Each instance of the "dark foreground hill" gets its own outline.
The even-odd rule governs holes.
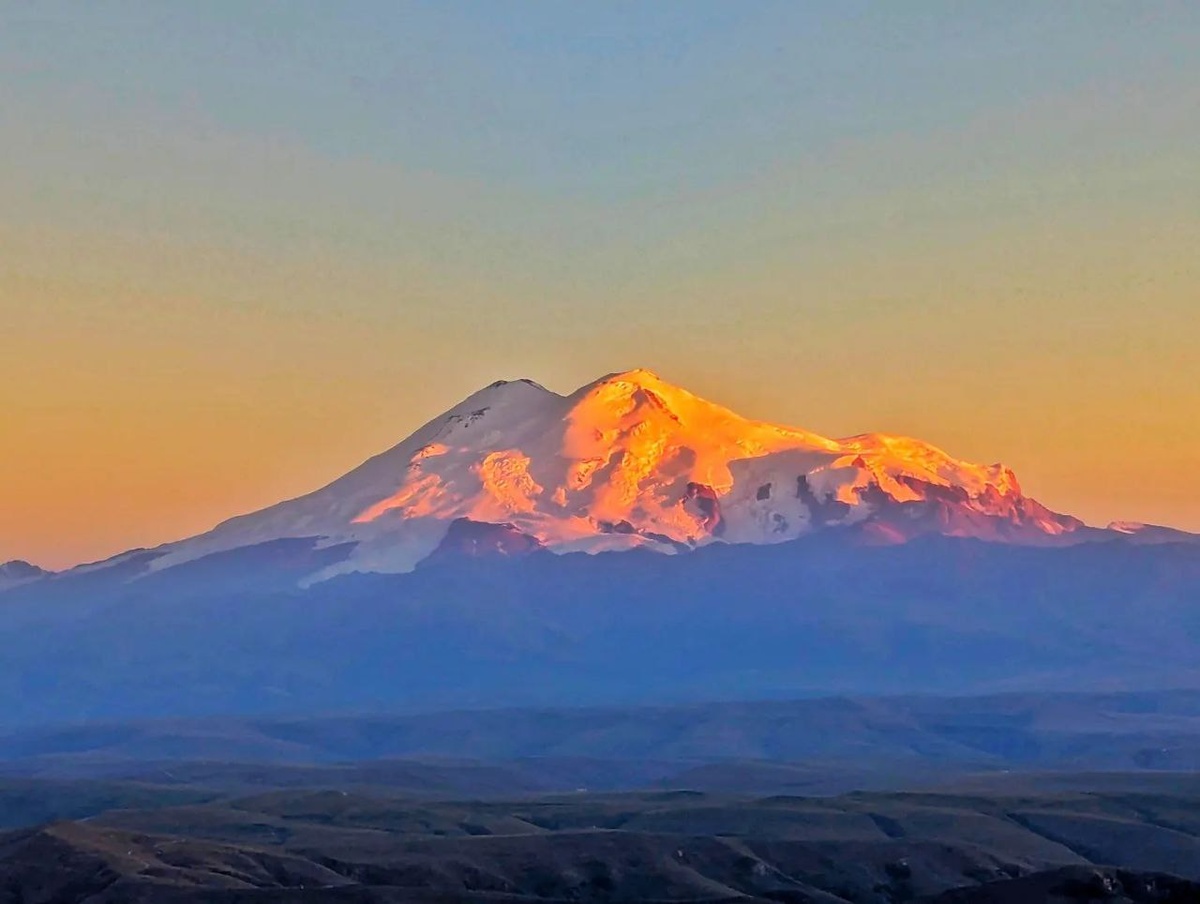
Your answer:
[[[219,554],[153,574],[137,555],[106,569],[55,576],[0,593],[0,723],[12,726],[86,719],[415,710],[506,706],[647,703],[851,694],[1200,687],[1200,546],[1185,544],[1145,546],[1119,540],[1058,549],[1027,548],[933,537],[894,547],[860,547],[835,534],[771,546],[712,546],[681,557],[635,552],[594,556],[539,553],[519,559],[454,560],[403,575],[350,575],[299,589],[295,582],[328,552],[298,539]]]
[[[336,790],[272,792],[245,797],[215,797],[208,802],[103,811],[84,823],[62,822],[0,835],[0,903],[49,904],[140,902],[456,902],[753,901],[893,904],[900,901],[995,902],[1200,902],[1200,795],[1150,790],[1128,792],[984,794],[962,792],[753,798],[680,792],[543,797],[491,802],[434,801]]]

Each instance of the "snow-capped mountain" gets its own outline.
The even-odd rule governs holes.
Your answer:
[[[494,384],[467,399],[402,442],[315,493],[228,521],[202,536],[46,576],[22,564],[6,568],[16,584],[0,587],[0,688],[12,688],[4,718],[24,724],[171,716],[602,704],[823,694],[988,692],[1019,689],[1200,686],[1194,603],[1200,596],[1200,536],[1127,523],[1096,530],[1024,497],[1010,469],[965,463],[917,440],[875,434],[832,440],[801,430],[747,420],[639,370],[605,377],[563,397],[526,380]],[[646,554],[553,555],[633,549]]]
[[[871,433],[835,440],[796,428],[749,420],[668,383],[647,370],[609,374],[564,397],[528,380],[495,383],[476,393],[395,446],[318,491],[223,523],[207,534],[160,548],[151,568],[157,570],[218,552],[285,538],[319,538],[320,546],[354,545],[348,556],[311,577],[316,580],[351,571],[405,572],[434,555],[457,551],[612,551],[642,547],[670,554],[713,543],[775,544],[831,527],[850,528],[871,542],[901,542],[927,532],[1025,544],[1074,543],[1096,533],[1075,518],[1055,513],[1023,494],[1013,471],[999,464],[983,466],[960,461],[923,441]]]

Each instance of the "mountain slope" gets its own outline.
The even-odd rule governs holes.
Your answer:
[[[1200,558],[1189,544],[1140,545],[1121,540],[1049,549],[933,536],[898,545],[861,547],[830,531],[779,545],[711,544],[683,557],[642,551],[606,556],[537,552],[517,560],[493,557],[424,564],[408,574],[346,574],[298,590],[294,582],[322,564],[305,551],[313,541],[282,541],[219,554],[130,580],[104,570],[37,581],[0,595],[0,695],[6,702],[0,725],[171,715],[362,712],[469,707],[600,704],[843,694],[982,692],[1000,690],[1200,687]]]
[[[1104,535],[1074,518],[1053,512],[1026,496],[1010,468],[967,464],[919,440],[874,433],[834,441],[799,429],[745,419],[640,369],[607,376],[563,397],[527,380],[496,383],[474,394],[397,445],[312,494],[227,521],[205,535],[161,548],[152,569],[166,568],[216,552],[287,538],[316,537],[321,547],[352,543],[345,557],[312,576],[319,579],[350,571],[405,572],[449,543],[458,551],[526,552],[542,547],[556,552],[624,550],[640,547],[671,553],[719,542],[765,544],[783,542],[830,527],[852,528],[868,542],[901,542],[929,533],[1035,545],[1069,543]]]

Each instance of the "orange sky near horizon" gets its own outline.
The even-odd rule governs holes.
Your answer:
[[[498,4],[296,4],[293,12],[220,3],[171,12],[144,0],[104,8],[26,5],[0,12],[0,541],[0,561],[19,557],[54,569],[199,533],[228,517],[317,489],[494,379],[529,377],[559,392],[638,365],[741,414],[838,437],[872,430],[916,436],[968,461],[1011,465],[1029,495],[1094,524],[1130,519],[1200,531],[1200,6],[1153,10],[1136,4],[958,4],[919,11],[879,4],[849,11],[839,4],[545,4],[539,16],[520,16]]]
[[[1049,506],[1099,524],[1117,518],[1200,529],[1200,275],[1192,249],[1200,246],[1200,226],[1179,210],[1161,222],[1153,218],[1183,201],[1153,196],[1119,222],[1095,225],[1087,202],[1049,221],[1039,212],[1006,227],[927,221],[923,234],[887,239],[871,211],[861,212],[859,234],[873,248],[818,237],[793,244],[783,240],[749,258],[727,249],[708,264],[693,260],[651,267],[634,251],[611,252],[608,280],[559,271],[539,284],[496,261],[493,283],[429,272],[398,259],[245,253],[227,245],[23,226],[1,218],[0,305],[4,326],[0,398],[5,414],[0,459],[0,559],[21,558],[57,568],[201,532],[222,519],[315,489],[398,440],[469,393],[499,378],[529,377],[563,393],[608,372],[642,366],[740,413],[836,436],[877,430],[918,436],[968,460],[1010,464],[1027,490]],[[743,241],[734,225],[723,234],[694,237],[719,249]],[[794,229],[784,219],[759,229]]]
[[[775,329],[732,338],[727,331],[745,315],[739,311],[680,330],[653,316],[590,326],[585,338],[567,324],[550,341],[532,338],[464,353],[440,337],[458,335],[450,325],[406,337],[412,314],[399,305],[392,316],[355,324],[300,319],[184,298],[170,311],[124,294],[122,304],[103,311],[99,286],[12,280],[7,272],[0,279],[6,300],[25,292],[22,304],[5,318],[12,351],[0,363],[6,426],[0,473],[0,559],[23,558],[55,569],[204,531],[222,519],[318,488],[494,379],[527,376],[563,393],[610,371],[643,364],[693,391],[743,413],[839,436],[874,430],[913,434],[970,461],[1001,460],[1015,468],[1025,490],[1052,507],[1101,524],[1113,519],[1144,520],[1200,531],[1200,381],[1187,332],[1158,321],[1133,338],[1113,324],[1093,323],[1087,355],[1055,356],[1053,341],[1031,339],[1018,306],[981,339],[949,309],[932,304],[922,313],[921,341],[894,341],[898,313],[882,309],[804,330],[799,316],[775,320]],[[774,289],[760,286],[758,304],[767,305]],[[497,317],[517,309],[510,300]]]

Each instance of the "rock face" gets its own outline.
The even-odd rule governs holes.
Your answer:
[[[746,419],[641,369],[606,376],[564,397],[527,380],[493,383],[424,426],[410,437],[316,492],[224,523],[205,535],[159,548],[152,569],[161,569],[218,552],[289,538],[309,537],[324,545],[353,544],[352,553],[310,577],[317,581],[348,572],[407,572],[431,555],[457,550],[474,555],[489,547],[507,555],[525,549],[591,553],[639,548],[674,554],[714,543],[773,544],[832,529],[848,531],[871,543],[901,543],[929,533],[1027,545],[1067,545],[1091,539],[1129,535],[1092,529],[1025,496],[1014,473],[1006,466],[969,464],[919,440],[883,434],[867,434],[834,440],[797,428]]]
[[[542,549],[542,544],[535,538],[523,533],[510,524],[498,524],[478,522],[463,518],[451,523],[444,538],[438,548],[421,564],[433,564],[463,556],[474,558],[489,557],[522,557]]]

